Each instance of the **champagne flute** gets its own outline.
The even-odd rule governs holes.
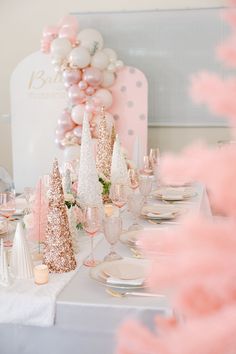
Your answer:
[[[127,186],[123,184],[115,183],[116,184],[112,184],[110,190],[110,197],[112,201],[113,204],[119,208],[119,211],[127,202]]]
[[[146,204],[148,195],[149,195],[152,189],[153,180],[153,176],[145,175],[140,175],[139,180],[139,190],[142,195],[143,195],[144,199],[144,203]]]
[[[2,192],[4,193],[0,193],[0,216],[6,220],[7,222],[7,237],[9,234],[9,221],[12,216],[15,212],[16,208],[15,201],[15,193],[13,192]]]
[[[115,244],[118,242],[120,235],[122,231],[122,219],[118,216],[106,216],[103,221],[103,228],[105,237],[107,241],[110,245],[110,250],[109,255],[105,256],[104,261],[111,261],[121,259],[122,257],[115,252],[114,249]]]
[[[129,169],[128,172],[128,174],[130,182],[130,186],[134,191],[137,187],[138,189],[139,183],[139,179],[137,171],[134,169]]]
[[[158,187],[160,184],[159,176],[158,172],[160,165],[160,152],[159,148],[151,148],[150,150],[149,157],[152,168],[155,176]]]
[[[34,192],[34,189],[30,187],[25,187],[24,190],[24,196],[26,201],[26,205],[27,205],[24,211],[25,214],[29,214],[31,211],[30,200]]]
[[[91,249],[90,256],[82,263],[86,266],[91,267],[97,266],[96,265],[100,262],[96,260],[94,258],[94,253],[93,240],[96,234],[99,230],[101,226],[101,217],[99,208],[96,206],[86,206],[84,210],[84,216],[83,227],[85,231],[89,236],[91,241]]]
[[[148,155],[145,155],[143,158],[143,164],[142,173],[146,175],[152,175],[153,173],[153,171],[150,160]]]
[[[143,228],[139,223],[139,217],[141,213],[144,203],[144,196],[138,193],[138,194],[133,193],[128,196],[128,203],[129,211],[133,214],[134,220],[133,224],[130,226],[128,230],[131,231],[141,230]]]

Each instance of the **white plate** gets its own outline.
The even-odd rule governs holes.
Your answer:
[[[144,280],[144,276],[147,272],[149,263],[147,260],[139,259],[127,258],[123,258],[125,259],[114,261],[108,262],[104,262],[93,268],[91,268],[90,273],[91,278],[107,286],[108,287],[124,289],[135,289],[142,288],[146,287]],[[120,279],[115,277],[111,277],[114,279],[114,283],[110,282],[111,281],[107,282],[108,277],[108,273],[115,275],[121,272],[121,276],[126,279]],[[131,277],[132,274],[136,279],[127,279]],[[139,284],[139,279],[143,282]],[[140,276],[140,278],[136,277]]]
[[[180,215],[180,210],[177,206],[171,205],[165,205],[159,204],[161,205],[148,205],[144,206],[142,210],[141,215],[145,218],[156,220],[170,220],[174,219],[178,216]]]
[[[162,200],[171,201],[180,201],[184,200],[189,199],[197,195],[197,194],[192,187],[160,187],[159,189],[153,192],[153,195],[157,198]]]

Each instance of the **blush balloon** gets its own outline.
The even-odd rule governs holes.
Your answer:
[[[73,131],[74,135],[79,138],[81,138],[82,134],[82,127],[80,126],[78,126],[74,128]]]
[[[68,16],[64,16],[59,22],[59,26],[63,28],[64,27],[66,27],[73,28],[77,33],[79,29],[79,23],[76,17],[75,16],[67,15]]]
[[[43,37],[46,38],[51,39],[51,40],[57,36],[58,35],[59,27],[57,26],[46,26],[43,30]]]
[[[111,106],[113,102],[113,98],[111,92],[109,90],[105,89],[100,89],[96,91],[95,96],[101,100],[101,105],[102,105],[107,109]]]
[[[85,91],[86,94],[90,96],[94,94],[95,93],[95,89],[93,87],[89,86]]]
[[[83,121],[83,119],[85,111],[85,106],[84,104],[81,104],[74,106],[72,109],[71,115],[72,119],[76,124],[81,125],[82,125]]]
[[[91,86],[97,86],[101,83],[103,78],[102,73],[98,68],[93,67],[89,67],[85,69],[83,75],[83,81],[85,81]]]
[[[62,75],[63,75],[64,84],[67,88],[73,85],[78,83],[81,78],[81,71],[79,70],[64,70]]]
[[[86,96],[84,92],[83,91],[79,89],[78,85],[73,85],[69,88],[68,92],[68,96],[71,101],[71,102],[73,105],[77,104],[82,103],[86,100]]]
[[[95,109],[95,107],[92,102],[87,102],[89,103],[86,103],[85,107],[85,111],[89,113],[93,113]]]
[[[77,39],[76,36],[77,38],[77,33],[75,29],[70,27],[62,27],[59,31],[59,35],[58,33],[59,38],[66,38],[73,44],[75,44]]]
[[[78,83],[78,85],[81,90],[83,90],[87,89],[88,85],[87,82],[86,82],[82,80]]]

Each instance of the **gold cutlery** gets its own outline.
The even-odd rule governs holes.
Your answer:
[[[128,291],[122,292],[116,291],[112,289],[108,288],[106,288],[106,292],[110,295],[114,297],[123,298],[121,297],[130,296],[147,297],[157,297],[164,298],[165,296],[166,295],[152,293],[142,292],[138,292]]]

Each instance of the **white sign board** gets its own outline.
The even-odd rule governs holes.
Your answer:
[[[63,109],[66,105],[66,93],[62,83],[60,74],[55,73],[53,67],[50,62],[50,56],[37,52],[30,55],[20,62],[12,74],[10,91],[11,95],[12,138],[13,162],[14,179],[17,192],[21,192],[27,186],[35,186],[40,175],[47,174],[51,169],[53,160],[56,156],[61,161],[64,152],[58,148],[54,142],[55,132],[57,121]]]

